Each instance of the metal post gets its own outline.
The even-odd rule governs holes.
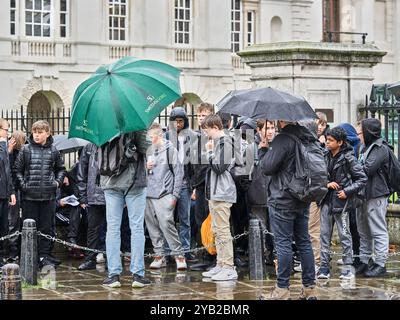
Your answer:
[[[19,266],[16,264],[7,264],[2,267],[2,276],[0,284],[0,292],[1,300],[22,300],[22,293],[21,280],[19,272]]]
[[[33,285],[37,285],[38,256],[37,247],[37,239],[36,224],[35,220],[31,219],[27,219],[23,221],[22,235],[21,244],[21,258],[20,262],[21,268],[21,276],[24,281],[29,284]]]
[[[263,261],[262,238],[263,240],[261,228],[258,219],[250,219],[249,224],[249,258],[250,276],[250,280],[262,280],[264,276],[263,268],[264,264]]]

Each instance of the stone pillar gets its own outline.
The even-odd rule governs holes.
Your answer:
[[[292,41],[288,42],[261,44],[246,48],[237,54],[250,66],[252,74],[250,79],[253,83],[253,87],[272,87],[296,94],[304,97],[314,109],[322,109],[334,114],[330,122],[337,124],[344,122],[355,122],[357,117],[357,107],[365,103],[365,95],[370,93],[373,80],[373,66],[381,62],[386,52],[380,50],[372,44],[312,42],[304,41]]]
[[[313,1],[307,0],[293,0],[291,10],[292,17],[291,22],[292,20],[292,40],[311,40],[311,6]]]
[[[19,272],[19,266],[16,264],[7,264],[2,267],[2,275],[0,285],[0,290],[1,300],[21,300],[22,296],[21,278]]]
[[[36,224],[35,220],[31,219],[27,219],[23,221],[22,235],[21,244],[21,257],[20,261],[21,271],[21,276],[24,281],[29,284],[33,285],[37,285],[38,256]]]

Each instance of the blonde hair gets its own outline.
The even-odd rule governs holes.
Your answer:
[[[4,128],[3,127],[4,124],[8,124],[8,121],[6,119],[2,118],[0,118],[0,128]]]
[[[199,104],[197,108],[197,113],[201,113],[202,112],[207,111],[212,114],[213,112],[214,114],[214,106],[212,104],[204,102],[203,102]]]
[[[325,113],[321,112],[316,112],[316,114],[318,118],[318,123],[321,124],[327,124],[327,115]]]
[[[48,122],[44,120],[40,120],[33,123],[31,132],[40,131],[44,131],[49,133],[50,131],[50,126]]]
[[[154,131],[157,135],[162,136],[163,132],[162,127],[160,124],[155,122],[156,123],[153,123],[149,129],[149,131]]]
[[[17,130],[13,132],[11,136],[12,137],[14,138],[16,142],[15,147],[16,150],[20,150],[25,143],[26,141],[26,135],[23,131]]]

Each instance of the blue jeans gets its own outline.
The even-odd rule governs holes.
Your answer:
[[[176,211],[178,216],[179,222],[179,235],[183,250],[185,251],[190,250],[191,234],[190,214],[191,192],[190,188],[182,188],[180,193],[180,197],[177,203]]]
[[[315,285],[315,264],[313,252],[309,235],[308,228],[309,208],[303,209],[297,211],[289,210],[281,210],[269,207],[269,214],[272,232],[274,235],[275,244],[278,262],[277,281],[278,288],[288,288],[292,267],[292,255],[293,257],[292,243],[293,237],[300,254],[302,270],[302,284],[307,287]]]
[[[108,189],[104,191],[106,203],[106,218],[107,222],[106,247],[108,270],[109,276],[118,275],[122,274],[122,266],[120,254],[121,240],[121,223],[125,202],[128,209],[129,224],[131,231],[131,257],[130,270],[132,274],[143,276],[145,268],[144,263],[144,247],[145,243],[144,228],[144,213],[146,202],[146,188],[132,188],[128,194],[124,197],[124,190]]]

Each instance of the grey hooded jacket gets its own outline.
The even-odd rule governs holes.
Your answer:
[[[77,184],[79,192],[79,201],[81,204],[98,205],[105,205],[105,200],[104,193],[100,186],[100,180],[99,171],[96,159],[97,146],[92,143],[88,143],[83,149],[78,163],[77,174]]]
[[[221,201],[231,203],[236,203],[237,193],[235,183],[230,172],[235,163],[234,150],[233,142],[231,137],[225,135],[217,139],[214,140],[214,150],[207,153],[207,156],[210,166],[207,172],[206,179],[206,196],[208,200]]]
[[[153,146],[149,149],[151,150],[148,156],[151,155],[155,164],[151,174],[147,174],[147,197],[158,199],[168,194],[173,194],[178,200],[183,182],[184,168],[183,164],[178,161],[178,152],[170,141],[164,141],[164,146],[158,149]]]
[[[146,187],[146,174],[145,161],[146,153],[151,144],[150,138],[148,136],[147,131],[138,131],[133,133],[129,133],[130,138],[127,143],[128,144],[127,151],[130,157],[134,156],[138,158],[133,162],[120,174],[109,177],[107,176],[101,176],[100,181],[101,188],[104,190],[111,189],[125,192],[137,188],[142,188]],[[137,152],[135,156],[132,149],[133,149],[133,144],[136,148]]]

